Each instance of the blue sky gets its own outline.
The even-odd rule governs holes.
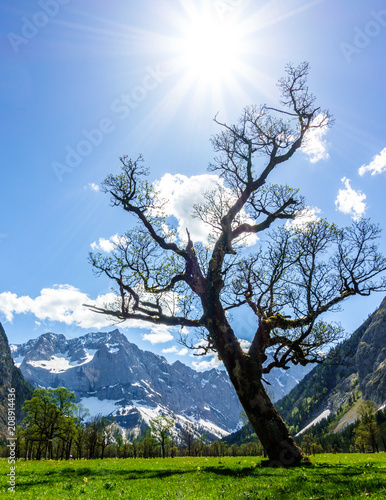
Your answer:
[[[200,231],[182,210],[186,200],[199,196],[199,190],[210,182],[206,169],[213,156],[208,138],[219,130],[213,121],[216,112],[223,121],[235,122],[246,104],[277,103],[277,80],[283,76],[286,63],[310,62],[309,84],[320,105],[329,109],[335,119],[334,127],[310,140],[309,148],[297,154],[283,170],[276,173],[275,181],[299,187],[309,206],[319,210],[321,215],[341,225],[349,225],[352,218],[369,217],[385,229],[386,142],[384,118],[386,114],[385,86],[386,10],[383,0],[293,0],[259,1],[235,0],[176,1],[153,0],[104,2],[100,0],[0,0],[1,73],[0,292],[0,318],[11,342],[20,343],[50,330],[70,337],[107,327],[105,318],[80,308],[83,302],[93,303],[110,293],[110,282],[94,276],[86,258],[92,246],[110,250],[115,235],[122,234],[132,222],[125,214],[109,206],[109,198],[98,189],[105,175],[119,170],[119,156],[137,157],[141,152],[151,170],[151,179],[161,181],[170,198],[181,227],[187,223],[198,235]],[[119,326],[120,330],[141,347],[187,363],[198,362],[172,340],[172,333],[163,328],[153,332],[144,325]],[[381,293],[367,298],[355,298],[345,304],[343,312],[334,317],[351,333],[382,301]],[[239,325],[241,338],[250,339],[248,319]],[[209,358],[204,366],[214,366],[215,362]],[[386,253],[385,234],[380,245]],[[216,32],[216,41],[209,39]]]

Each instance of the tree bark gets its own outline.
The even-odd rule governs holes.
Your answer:
[[[267,465],[275,467],[282,466],[299,466],[305,455],[289,432],[284,422],[272,403],[264,388],[262,381],[262,371],[261,364],[251,356],[243,352],[229,324],[225,321],[217,323],[216,337],[224,341],[216,343],[220,358],[223,362],[240,401],[255,432],[262,444],[269,460]]]
[[[250,422],[263,446],[269,459],[269,466],[299,466],[304,456],[304,454],[289,432],[284,422],[272,403],[266,392],[258,373],[256,364],[246,356],[241,360],[237,360],[232,371],[228,372],[237,394]]]

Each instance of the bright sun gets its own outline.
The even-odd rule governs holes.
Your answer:
[[[179,25],[180,35],[174,41],[174,51],[177,56],[177,67],[185,73],[186,80],[192,84],[197,83],[203,86],[218,87],[222,84],[227,83],[240,72],[243,49],[242,38],[242,32],[240,26],[232,17],[223,18],[213,9],[206,8],[203,12],[191,7],[185,19],[179,18]]]
[[[181,47],[182,55],[187,69],[193,78],[212,81],[226,76],[237,70],[237,59],[241,52],[240,42],[234,27],[230,27],[228,23],[205,19],[200,22],[194,23],[187,27],[185,38],[182,42]]]

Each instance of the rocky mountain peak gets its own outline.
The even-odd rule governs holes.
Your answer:
[[[182,421],[192,420],[197,422],[215,437],[221,436],[236,428],[239,424],[241,408],[237,397],[224,372],[213,370],[207,372],[199,373],[178,361],[170,365],[164,357],[140,349],[132,343],[117,329],[106,333],[102,332],[92,333],[73,339],[67,339],[63,336],[50,333],[42,335],[37,340],[13,346],[13,356],[26,378],[36,385],[47,387],[65,386],[76,393],[78,400],[93,413],[115,414],[117,420],[122,426],[140,428],[142,424],[160,412],[175,415]],[[205,392],[201,391],[205,385]]]
[[[64,386],[76,393],[78,401],[91,410],[91,414],[100,413],[114,414],[118,422],[124,427],[137,428],[160,412],[176,416],[183,422],[193,421],[214,437],[220,437],[239,427],[242,408],[227,374],[224,370],[213,369],[201,372],[195,371],[178,360],[171,364],[162,356],[140,349],[126,338],[119,330],[115,329],[109,332],[94,332],[72,339],[67,339],[61,334],[48,333],[20,345],[12,345],[12,355],[25,377],[37,386],[52,387]],[[294,385],[296,381],[294,377],[286,373],[279,372],[272,375],[272,383],[282,391],[287,383]]]

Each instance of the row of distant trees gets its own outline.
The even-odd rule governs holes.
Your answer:
[[[59,387],[55,389],[35,389],[30,400],[25,401],[23,409],[25,417],[21,426],[17,427],[16,438],[16,454],[18,458],[33,459],[68,459],[74,456],[82,459],[87,452],[87,458],[95,458],[100,455],[103,459],[105,448],[113,440],[113,419],[99,415],[86,422],[90,412],[81,405],[75,403],[76,397],[74,393],[63,387]]]
[[[185,456],[264,456],[264,450],[249,424],[245,425],[241,444],[236,443],[230,444],[217,440],[210,442],[205,434],[199,435],[194,424],[188,421],[179,431],[177,440],[175,430],[175,420],[161,414],[150,421],[150,427],[145,434],[133,437],[127,436],[112,418],[100,415],[89,418],[89,411],[80,405],[75,403],[76,397],[74,393],[63,387],[55,389],[36,389],[30,400],[26,401],[23,410],[26,415],[22,425],[17,428],[16,456],[27,460],[54,459],[87,459],[111,457],[126,458],[147,458]],[[329,434],[326,430],[329,424],[328,419],[299,437],[299,443],[308,455],[325,452],[373,452],[386,451],[386,412],[378,412],[373,401],[367,401],[359,408],[360,422],[347,427],[344,431],[338,434]],[[5,442],[0,448],[1,456],[7,456],[8,451]]]
[[[35,389],[31,399],[26,401],[23,409],[25,416],[23,423],[16,431],[16,457],[28,460],[53,459],[87,459],[111,457],[134,458],[172,457],[177,456],[193,456],[258,455],[263,453],[262,446],[256,441],[241,446],[233,445],[229,447],[226,443],[218,441],[210,443],[205,434],[198,435],[195,425],[189,422],[181,429],[177,440],[174,432],[175,422],[172,418],[160,415],[150,421],[150,427],[146,433],[135,437],[128,437],[112,418],[100,415],[89,418],[89,411],[76,403],[76,395],[63,386],[55,389]],[[6,456],[8,452],[5,442],[1,447],[1,455]]]

